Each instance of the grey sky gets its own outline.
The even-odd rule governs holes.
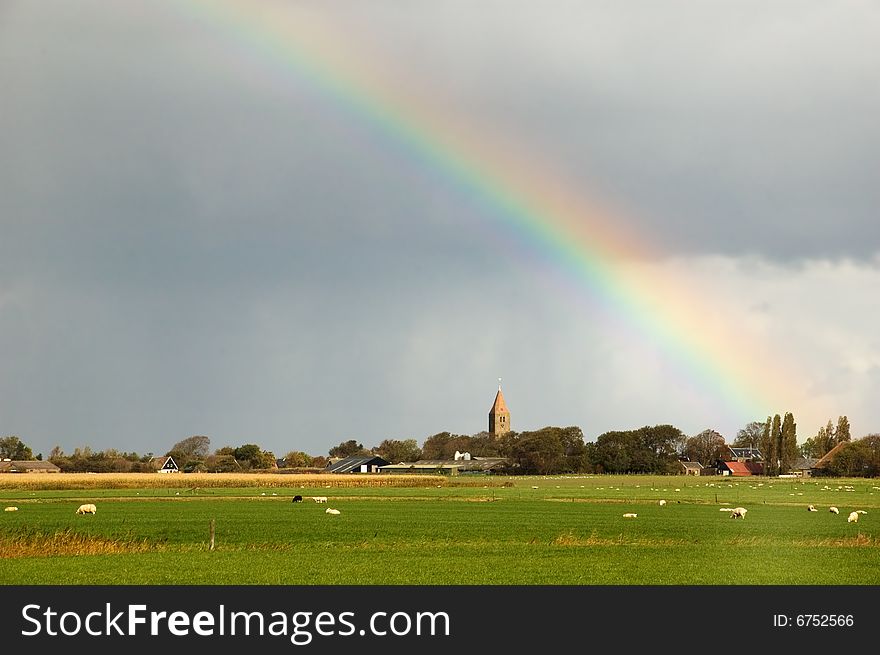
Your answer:
[[[0,434],[17,434],[37,451],[86,445],[158,452],[191,434],[208,434],[214,447],[254,441],[281,454],[296,448],[319,454],[344,439],[418,438],[446,429],[470,434],[484,429],[496,378],[502,376],[515,430],[577,423],[591,439],[602,431],[669,421],[690,433],[715,426],[729,437],[746,421],[719,398],[664,384],[670,362],[598,305],[588,289],[569,282],[536,252],[493,246],[482,206],[295,73],[186,11],[188,2],[0,2]],[[880,430],[880,412],[872,404],[880,383],[879,344],[868,328],[880,318],[872,293],[880,279],[879,185],[880,8],[869,2],[559,2],[406,2],[306,2],[391,78],[551,167],[561,177],[608,200],[664,257],[644,265],[711,278],[716,302],[792,360],[807,362],[814,378],[798,381],[838,414],[848,414],[857,434]],[[803,440],[828,419],[805,400],[803,407],[767,407],[770,412],[794,411]]]

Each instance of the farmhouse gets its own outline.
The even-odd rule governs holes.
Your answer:
[[[0,462],[0,473],[58,473],[62,470],[52,462],[36,460],[4,460]]]
[[[683,460],[679,462],[682,468],[683,474],[690,476],[701,476],[703,467],[700,462],[683,461]]]
[[[811,474],[818,474],[820,475],[824,473],[824,469],[828,466],[837,454],[848,442],[841,442],[830,450],[814,464],[811,470]]]
[[[720,462],[718,468],[722,475],[727,475],[737,477],[743,477],[755,475],[763,475],[763,464],[759,462],[749,462],[730,461],[726,462]]]
[[[180,471],[172,456],[162,456],[160,457],[154,457],[150,460],[150,464],[160,473],[176,473]]]
[[[798,477],[811,477],[813,469],[818,461],[818,458],[808,457],[799,457],[792,465],[788,472]]]
[[[331,463],[325,468],[326,472],[335,473],[369,473],[378,472],[381,467],[390,463],[380,456],[370,455],[357,455],[347,457]]]
[[[728,446],[728,450],[730,451],[730,460],[743,463],[748,462],[763,462],[763,456],[757,448],[747,447],[736,447]]]

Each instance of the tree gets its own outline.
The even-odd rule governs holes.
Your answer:
[[[497,438],[486,431],[472,435],[469,439],[469,443],[466,452],[470,452],[472,456],[485,457],[505,457],[505,446],[512,442],[505,437],[512,432],[503,433]]]
[[[587,450],[581,429],[575,426],[563,427],[547,426],[535,431],[516,433],[504,433],[500,442],[513,466],[523,473],[548,474],[582,472],[591,468],[587,455]]]
[[[759,448],[764,458],[764,464],[765,474],[771,475],[771,455],[773,450],[775,450],[772,443],[772,417],[768,416],[762,427],[762,430]]]
[[[850,425],[847,416],[839,416],[836,429],[833,422],[830,418],[825,426],[820,428],[815,436],[807,440],[801,450],[804,455],[820,458],[827,453],[837,445],[851,440]]]
[[[830,418],[824,430],[824,436],[825,446],[823,454],[828,452],[837,444],[835,428]]]
[[[192,436],[178,442],[170,449],[169,453],[176,452],[182,456],[189,459],[202,459],[209,454],[210,438],[206,436]]]
[[[190,471],[203,464],[209,452],[210,441],[209,437],[200,435],[189,437],[175,444],[165,455],[173,457],[179,468],[185,471]]]
[[[781,424],[782,420],[779,414],[775,414],[772,420],[770,437],[769,441],[770,451],[767,455],[765,461],[765,469],[769,466],[769,470],[765,470],[765,474],[774,476],[779,474],[780,449],[782,437]]]
[[[706,466],[712,466],[718,459],[723,459],[726,451],[726,443],[723,436],[715,430],[707,429],[695,436],[687,439],[684,452],[687,457],[692,461],[697,461]]]
[[[677,444],[682,440],[682,431],[670,425],[659,425],[651,427],[647,426],[636,430],[608,432],[598,436],[595,445],[585,450],[585,455],[589,454],[589,463],[596,472],[615,473],[644,473],[667,474],[677,472],[678,465],[677,454]]]
[[[560,472],[564,462],[564,449],[558,434],[553,432],[536,431],[532,432],[521,433],[514,446],[511,456],[514,465],[518,467],[522,473],[543,475]]]
[[[21,460],[33,460],[33,454],[31,448],[24,444],[17,436],[12,435],[0,438],[0,459]]]
[[[455,435],[446,431],[430,436],[423,442],[421,458],[429,460],[453,459],[455,451],[464,452],[470,452],[471,438],[466,435]]]
[[[833,457],[822,474],[844,477],[874,477],[880,475],[880,434],[871,434],[861,439],[842,443],[846,444]]]
[[[243,468],[258,469],[263,469],[274,468],[276,465],[275,455],[269,451],[263,451],[257,444],[244,444],[234,449],[232,453],[234,458]]]
[[[207,456],[204,465],[206,472],[235,472],[241,470],[241,466],[230,452],[223,452],[234,450],[231,448],[224,448],[216,450],[215,454]]]
[[[284,462],[286,467],[293,468],[308,468],[313,466],[313,457],[301,451],[291,451],[284,456]]]
[[[337,446],[330,448],[328,454],[332,457],[339,457],[343,458],[355,455],[365,455],[369,453],[360,442],[359,443],[353,439],[342,442]]]
[[[835,436],[835,445],[842,443],[851,441],[850,425],[847,416],[839,416]]]
[[[779,454],[780,466],[780,473],[787,473],[793,466],[798,453],[798,449],[796,431],[796,426],[792,412],[787,412],[784,417],[781,430]]]
[[[373,453],[382,457],[386,460],[393,463],[404,462],[412,462],[421,459],[421,451],[415,439],[400,440],[386,439],[373,449]]]
[[[799,446],[798,450],[800,455],[807,458],[815,458],[817,459],[821,457],[818,444],[817,437],[807,438],[804,443]]]
[[[760,450],[760,444],[764,427],[764,423],[757,421],[752,421],[743,428],[739,430],[732,446],[738,448],[756,448]]]

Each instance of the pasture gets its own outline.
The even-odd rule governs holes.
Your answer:
[[[747,584],[874,585],[880,581],[880,481],[870,480],[605,476],[413,478],[406,476],[232,476],[128,475],[12,475],[0,477],[0,507],[17,506],[18,512],[0,512],[0,584],[256,584],[459,585],[482,584],[743,585]],[[719,508],[747,507],[745,519],[733,520]],[[96,515],[75,515],[81,503],[96,503]],[[856,508],[866,511],[856,523],[847,523],[847,515]],[[209,524],[215,523],[215,549],[209,549]],[[328,504],[313,503],[310,496],[328,496]],[[327,506],[341,511],[337,516],[325,514]],[[840,508],[840,516],[827,511],[831,504]],[[304,496],[303,503],[291,503],[294,494]]]

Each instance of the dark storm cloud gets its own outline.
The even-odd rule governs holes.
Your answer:
[[[478,431],[491,399],[480,396],[499,374],[521,386],[519,424],[534,428],[558,418],[576,424],[586,410],[592,427],[623,427],[591,390],[603,384],[609,351],[587,289],[573,303],[497,230],[482,205],[369,122],[289,70],[171,3],[86,1],[74,3],[0,3],[0,418],[0,434],[15,433],[44,453],[56,443],[159,451],[191,433],[210,433],[219,446],[254,439],[275,450],[302,448],[317,453],[345,438],[423,438],[433,430]],[[805,2],[560,2],[352,2],[315,2],[346,39],[445,111],[493,132],[580,187],[605,194],[629,222],[665,254],[756,254],[787,262],[823,257],[871,260],[878,249],[878,65],[878,11],[872,4]],[[659,397],[641,407],[644,422],[671,400]],[[637,365],[625,359],[609,376],[623,382]],[[358,430],[336,423],[341,399]]]

